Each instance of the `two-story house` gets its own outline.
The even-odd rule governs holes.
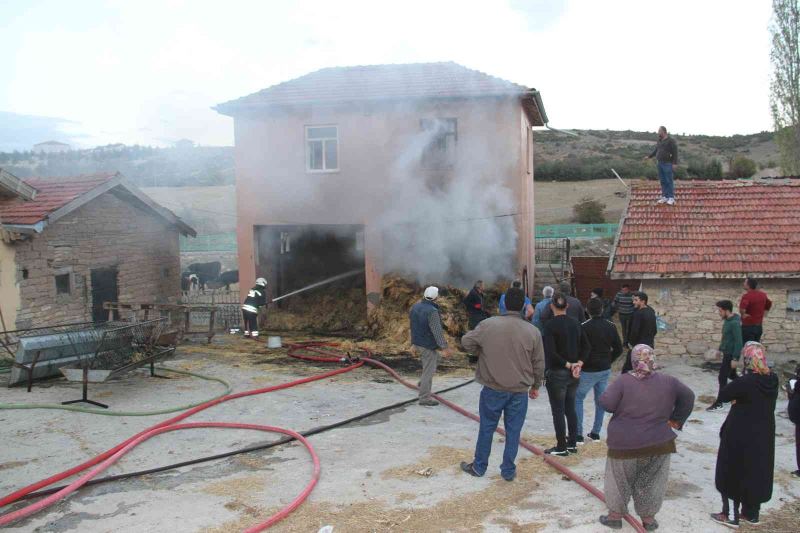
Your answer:
[[[422,281],[446,281],[450,273],[463,279],[519,276],[534,265],[533,168],[532,128],[548,122],[538,91],[448,62],[326,68],[217,106],[216,111],[234,118],[240,280],[245,288],[259,275],[268,278],[274,296],[348,269],[364,267],[367,301],[374,305],[379,299],[382,274],[392,271],[406,272]]]

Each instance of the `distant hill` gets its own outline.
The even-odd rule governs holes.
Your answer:
[[[655,178],[654,164],[641,159],[650,153],[656,142],[655,132],[616,131],[606,130],[572,130],[580,136],[576,137],[553,131],[537,131],[534,137],[535,147],[535,176],[537,180],[556,181],[613,178],[612,167],[626,178],[643,177]],[[719,178],[711,174],[727,172],[731,159],[737,156],[747,157],[755,162],[758,170],[767,175],[779,175],[779,153],[771,131],[748,135],[718,136],[694,135],[673,135],[679,147],[679,177]]]
[[[144,187],[174,187],[228,185],[235,183],[233,147],[212,147],[192,146],[190,142],[183,142],[179,147],[159,148],[119,144],[55,154],[35,154],[29,151],[0,152],[0,166],[21,178],[33,176],[64,176],[101,171],[120,171],[135,184]],[[653,149],[657,137],[651,132],[596,130],[572,130],[580,135],[576,137],[553,131],[537,131],[535,135],[535,179],[543,181],[571,181],[614,178],[610,168],[616,169],[624,178],[655,178],[655,165],[641,159]],[[755,134],[730,136],[674,135],[678,144],[681,162],[677,177],[721,178],[727,171],[730,160],[739,155],[754,161],[761,175],[780,175],[778,151],[770,131]]]
[[[22,152],[0,153],[0,166],[20,178],[35,176],[49,177],[70,176],[101,171],[118,171],[137,186],[146,187],[229,185],[234,183],[233,147],[213,147],[193,146],[189,143],[182,143],[179,147],[167,148],[158,148],[142,146],[128,146],[119,144],[52,154],[39,154],[28,151]]]

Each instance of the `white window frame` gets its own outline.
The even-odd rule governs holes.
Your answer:
[[[337,173],[340,169],[339,160],[340,162],[340,151],[338,135],[338,125],[334,124],[315,124],[305,126],[305,164],[307,173]],[[323,141],[323,147],[322,151],[323,161],[323,169],[312,169],[310,166],[310,149],[309,145],[312,140],[315,141]],[[336,152],[337,168],[327,168],[325,143],[332,140],[336,142]],[[309,139],[309,130],[315,128],[336,128],[336,137],[331,137]]]

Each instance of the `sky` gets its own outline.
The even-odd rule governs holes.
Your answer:
[[[769,22],[772,8],[767,0],[674,0],[670,2],[643,0],[499,0],[495,1],[407,0],[401,2],[332,0],[287,1],[123,0],[0,0],[0,112],[49,118],[55,126],[47,134],[83,147],[113,143],[167,145],[184,137],[204,145],[233,145],[233,120],[210,109],[215,105],[324,67],[373,64],[451,61],[540,90],[551,125],[557,128],[654,130],[663,123],[674,133],[725,135],[771,130],[769,106]]]

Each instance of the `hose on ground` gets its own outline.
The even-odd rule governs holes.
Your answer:
[[[0,402],[0,410],[26,410],[39,409],[60,410],[108,416],[130,416],[134,417],[167,414],[187,410],[225,396],[231,393],[232,389],[231,385],[223,379],[192,372],[164,367],[156,367],[156,370],[171,372],[177,374],[186,375],[208,381],[218,382],[225,387],[224,391],[209,398],[199,401],[175,407],[154,410],[136,411],[122,411],[84,407],[73,405],[67,405],[47,403],[34,404],[18,403],[9,404]]]
[[[202,457],[158,467],[99,478],[93,478],[84,485],[86,487],[109,482],[122,480],[154,474],[234,456],[274,448],[294,441],[294,437],[288,436],[275,441],[250,446],[214,455]],[[319,434],[363,420],[384,412],[399,408],[417,402],[419,398],[416,397],[388,405],[327,425],[300,432],[304,437],[308,437]],[[58,492],[67,486],[59,486],[30,493],[19,499],[23,500],[46,496]],[[474,378],[458,384],[438,391],[435,394],[443,394],[461,388],[474,382]]]

